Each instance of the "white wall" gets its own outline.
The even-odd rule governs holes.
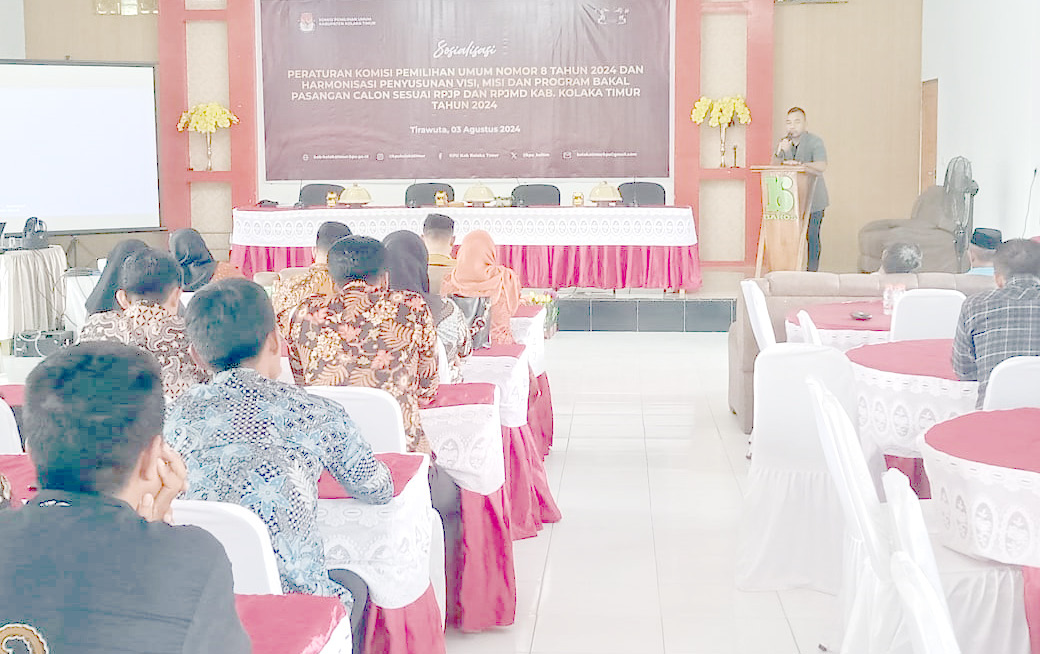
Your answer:
[[[1027,198],[1035,170],[1040,164],[1040,74],[1036,71],[1040,56],[1040,4],[1034,0],[923,0],[922,80],[938,79],[938,106],[937,181],[941,184],[948,161],[959,154],[972,162],[973,175],[980,187],[975,206],[975,226],[1001,228],[1005,238],[1040,235],[1040,178],[1036,182],[1027,225],[1026,220]]]
[[[0,0],[0,59],[25,59],[25,26],[23,0]]]

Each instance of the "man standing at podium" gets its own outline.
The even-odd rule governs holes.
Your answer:
[[[773,163],[803,165],[820,173],[817,180],[811,204],[809,225],[807,230],[808,252],[807,271],[818,271],[821,248],[820,243],[820,231],[825,208],[830,204],[823,174],[827,166],[827,155],[823,140],[817,135],[807,132],[805,111],[798,107],[793,107],[788,110],[786,117],[786,135],[779,141],[773,157]]]

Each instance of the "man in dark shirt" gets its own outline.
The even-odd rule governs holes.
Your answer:
[[[33,628],[55,653],[238,653],[251,651],[250,643],[236,613],[230,563],[219,541],[200,528],[168,525],[170,502],[184,486],[184,461],[163,442],[164,397],[159,368],[153,356],[135,347],[105,341],[74,345],[50,356],[31,373],[27,381],[24,419],[27,449],[34,462],[41,490],[26,506],[0,513],[0,625],[23,624]]]
[[[827,167],[827,153],[822,139],[817,135],[808,132],[805,111],[799,107],[793,107],[788,110],[785,121],[786,134],[779,142],[773,157],[773,162],[794,165],[802,165],[819,173],[811,203],[809,224],[807,230],[808,252],[807,271],[818,271],[821,248],[820,233],[825,210],[829,203],[829,198],[823,174]]]
[[[977,407],[982,406],[991,372],[1003,360],[1016,356],[1040,355],[1040,243],[1022,239],[1013,239],[1003,243],[997,248],[994,258],[994,276],[998,289],[970,296],[963,304],[954,341],[953,367],[960,380],[978,380],[979,386]]]

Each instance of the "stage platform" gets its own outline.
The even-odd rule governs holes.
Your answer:
[[[564,331],[692,332],[726,332],[735,316],[735,300],[740,291],[739,281],[754,274],[750,271],[717,270],[709,268],[702,270],[703,283],[699,291],[683,293],[649,289],[625,289],[616,291],[578,288],[562,289],[558,292],[559,316],[559,330]]]

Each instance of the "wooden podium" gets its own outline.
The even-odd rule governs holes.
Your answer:
[[[769,165],[751,167],[752,172],[761,173],[762,213],[756,265],[756,277],[761,277],[764,271],[804,269],[807,231],[813,196],[820,173],[803,165]]]

